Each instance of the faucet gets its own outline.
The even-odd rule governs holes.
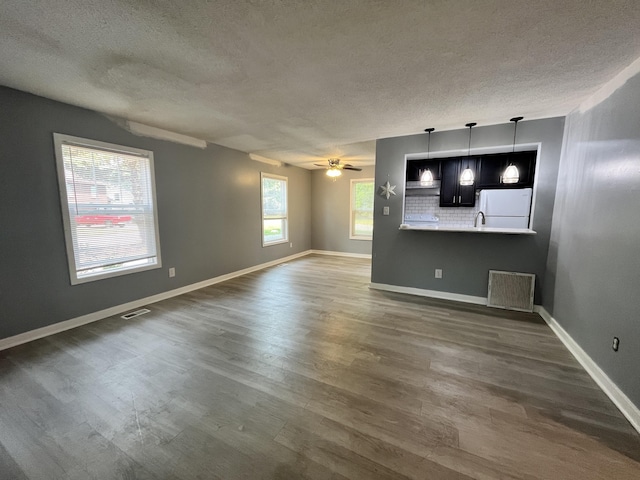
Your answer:
[[[480,211],[479,210],[475,217],[474,222],[474,228],[478,226],[478,216],[482,215],[481,225],[485,225],[486,224],[486,220],[484,212]]]

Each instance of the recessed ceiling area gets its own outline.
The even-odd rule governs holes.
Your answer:
[[[517,114],[529,119],[565,115],[640,55],[640,3],[636,0],[558,0],[369,1],[335,2],[316,1],[264,2],[230,0],[177,2],[72,0],[50,0],[27,2],[4,2],[0,8],[0,84],[309,169],[333,156],[360,167],[374,162],[376,138],[417,133],[430,126],[440,130],[461,128],[470,120],[482,125],[504,123]]]

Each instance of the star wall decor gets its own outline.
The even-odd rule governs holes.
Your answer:
[[[396,185],[390,185],[390,181],[388,181],[380,187],[381,191],[381,195],[386,197],[386,199],[389,199],[391,195],[396,195],[395,191]]]

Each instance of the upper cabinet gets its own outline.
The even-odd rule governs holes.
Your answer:
[[[478,161],[476,157],[464,157],[460,158],[442,160],[441,167],[442,177],[440,195],[440,207],[471,207],[475,206],[476,195],[475,194],[476,186],[475,182],[471,185],[460,185],[460,178],[463,171],[467,168],[471,169],[475,179],[477,177],[477,167]]]
[[[441,179],[441,161],[438,159],[422,159],[420,160],[411,160],[407,161],[406,180],[406,189],[425,188],[437,188]]]
[[[532,187],[534,178],[537,151],[526,151],[524,152],[506,153],[483,155],[479,163],[479,170],[477,179],[476,188],[480,189],[499,188],[521,188]],[[501,180],[507,167],[512,164],[517,167],[519,174],[519,182],[506,184]]]
[[[439,207],[474,207],[476,200],[476,191],[484,189],[504,189],[533,187],[537,151],[522,151],[524,152],[490,154],[484,155],[451,157],[445,158],[408,160],[406,166],[406,196],[439,196]],[[505,171],[512,163],[518,170],[519,178],[516,183],[503,183],[503,176]],[[472,185],[460,185],[460,178],[463,171],[468,167],[472,170],[475,180]]]

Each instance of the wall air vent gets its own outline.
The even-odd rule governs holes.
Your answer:
[[[150,310],[145,308],[131,312],[127,313],[121,316],[121,318],[126,319],[130,319],[150,312]]]
[[[489,270],[488,298],[487,305],[491,307],[528,312],[533,312],[535,278],[535,274],[531,274]]]

